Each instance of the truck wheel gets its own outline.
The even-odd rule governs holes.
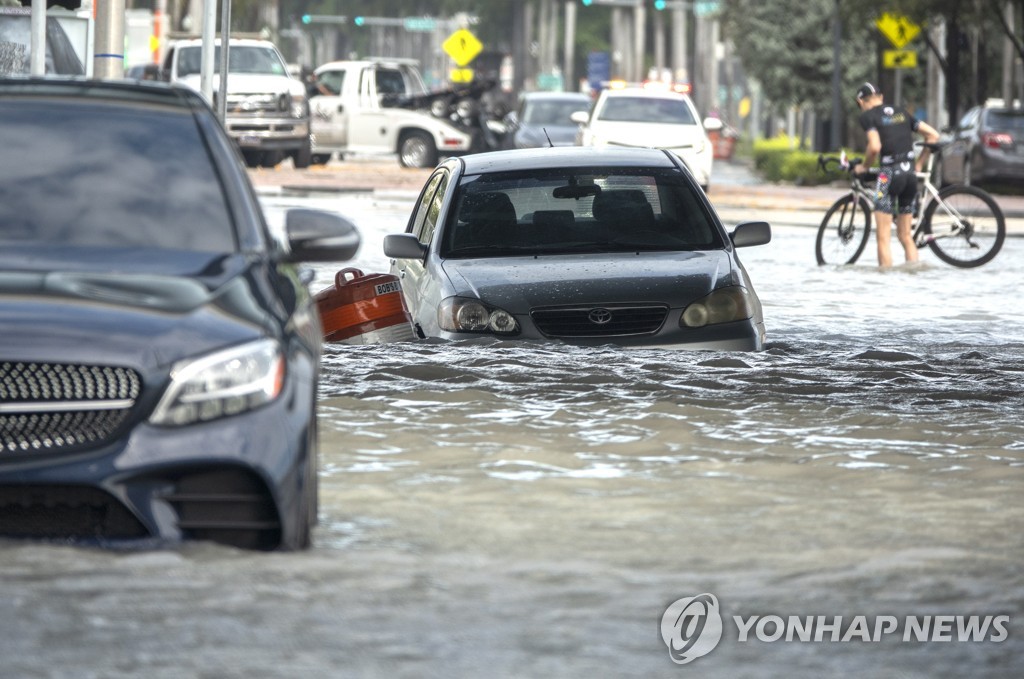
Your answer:
[[[298,150],[292,155],[294,167],[298,169],[308,168],[312,161],[311,143],[309,138],[307,137]]]
[[[401,166],[411,168],[432,168],[437,164],[438,158],[437,150],[433,140],[430,136],[422,132],[415,131],[407,134],[402,138],[399,144],[399,161]]]
[[[246,150],[242,152],[245,165],[250,168],[256,168],[260,166],[262,156],[262,152]]]
[[[315,165],[323,165],[327,164],[330,160],[331,156],[330,154],[312,154],[311,159],[311,163]]]

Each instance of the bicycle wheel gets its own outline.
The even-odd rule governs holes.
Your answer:
[[[926,243],[939,259],[951,265],[964,268],[977,267],[989,262],[1000,250],[1005,239],[1005,221],[1001,210],[993,198],[985,191],[973,186],[953,185],[939,191],[940,201],[932,200],[925,211],[921,229]]]
[[[816,240],[816,256],[818,265],[838,265],[854,263],[865,249],[870,233],[871,207],[866,199],[861,196],[851,193],[837,200],[829,209],[819,227]]]

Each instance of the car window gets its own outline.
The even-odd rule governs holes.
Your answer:
[[[400,71],[393,69],[376,69],[376,87],[378,95],[387,95],[404,94],[406,90],[404,79]]]
[[[696,125],[696,121],[690,109],[684,100],[666,98],[617,96],[607,98],[597,115],[598,120],[620,122],[642,122]]]
[[[152,107],[143,111],[97,101],[77,102],[39,97],[0,99],[0,148],[19,162],[0,163],[0,250],[5,243],[28,244],[62,244],[105,247],[153,247],[210,252],[229,252],[237,249],[231,213],[222,193],[221,182],[190,111]]]
[[[283,75],[287,74],[287,68],[274,50],[263,46],[243,45],[229,46],[229,73],[246,73]],[[178,67],[178,76],[183,76],[200,73],[202,55],[200,46],[189,46],[180,48]],[[216,46],[214,54],[213,65],[213,71],[219,74],[220,64],[220,46]]]
[[[990,129],[1002,131],[1014,131],[1024,133],[1024,109],[1018,109],[1016,110],[989,110],[987,114],[986,127]]]
[[[422,237],[426,220],[439,186],[446,173],[439,170],[429,179],[421,193],[419,202],[414,211],[413,216],[407,231],[414,234],[422,242],[426,242]]]
[[[571,114],[577,111],[586,110],[590,107],[587,102],[558,100],[538,100],[526,102],[521,121],[525,124],[536,125],[574,125],[570,119]]]
[[[332,94],[338,95],[342,92],[346,71],[342,70],[336,71],[324,71],[317,76],[318,82],[322,85]]]
[[[420,242],[426,244],[431,241],[437,225],[448,183],[449,176],[447,172],[441,174],[439,183],[432,199],[427,207],[424,220],[418,236]]]
[[[559,170],[500,173],[462,178],[445,224],[441,255],[447,257],[534,255],[573,252],[605,252],[691,250],[723,247],[721,235],[695,187],[678,171],[648,168],[588,168],[584,170]]]

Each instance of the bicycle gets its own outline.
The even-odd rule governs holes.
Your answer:
[[[943,145],[920,143],[915,145],[931,151],[925,169],[918,173],[918,197],[912,237],[919,248],[927,246],[941,260],[956,267],[967,268],[981,266],[994,258],[1003,245],[1006,230],[1004,214],[991,195],[978,187],[954,184],[938,189],[931,181],[934,160],[941,155]],[[840,157],[820,155],[818,161],[819,169],[827,172],[833,162],[848,173],[851,185],[851,191],[837,200],[828,210],[818,229],[815,246],[817,263],[821,265],[838,265],[855,263],[865,249],[871,232],[876,170],[856,175],[852,169],[861,162],[860,157],[847,160],[844,154]]]

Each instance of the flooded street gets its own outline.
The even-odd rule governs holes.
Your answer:
[[[777,225],[772,244],[740,252],[764,305],[769,349],[756,355],[521,344],[497,341],[326,347],[322,377],[320,523],[311,552],[256,554],[207,545],[124,554],[13,542],[0,546],[1,677],[770,677],[1010,677],[1024,673],[1024,393],[1024,323],[1019,312],[1024,238],[1009,238],[994,262],[973,271],[951,268],[924,251],[921,265],[878,271],[869,250],[859,265],[838,269],[815,266],[812,229]],[[841,617],[1009,616],[1005,641],[904,641],[900,632],[875,641],[785,641],[740,640],[734,616]],[[354,265],[369,273],[388,269],[379,245],[385,233],[403,231],[412,196],[382,192],[301,197],[266,196],[271,222],[293,199],[339,210],[358,224],[365,243]],[[677,598],[715,594],[725,627],[718,647],[686,667],[673,664],[661,634],[662,613]],[[336,268],[320,267],[313,291],[330,284]]]

